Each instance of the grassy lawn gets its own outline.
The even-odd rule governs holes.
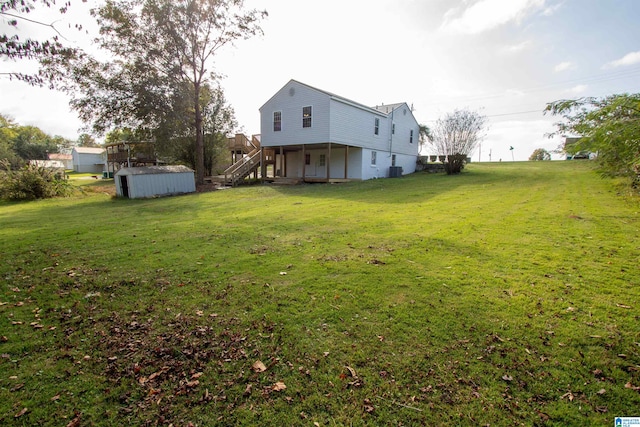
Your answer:
[[[67,199],[0,204],[0,424],[57,426],[172,425],[177,426],[250,425],[612,425],[615,416],[636,416],[640,407],[640,203],[619,193],[611,181],[600,178],[585,162],[507,163],[471,164],[461,176],[417,174],[401,178],[342,184],[287,187],[259,186],[151,200],[115,200],[100,186]]]

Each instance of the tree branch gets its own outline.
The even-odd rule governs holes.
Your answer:
[[[0,14],[3,15],[22,20],[47,27],[49,27],[55,31],[59,36],[65,40],[70,41],[60,33],[54,25],[57,21],[52,22],[51,24],[47,24],[39,21],[30,19],[25,17],[5,12],[1,12]]]

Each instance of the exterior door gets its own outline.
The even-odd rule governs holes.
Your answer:
[[[126,198],[130,198],[129,197],[128,180],[126,175],[122,175],[124,176],[120,176],[120,184],[121,188],[122,196]]]

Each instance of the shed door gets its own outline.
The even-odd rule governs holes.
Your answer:
[[[123,197],[128,198],[129,198],[129,193],[127,176],[126,175],[122,175],[121,177],[120,175],[120,183],[122,194]]]

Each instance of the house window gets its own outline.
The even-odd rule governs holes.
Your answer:
[[[319,160],[318,165],[322,167],[326,165],[326,156],[325,154],[321,154],[319,157]]]
[[[379,127],[380,123],[379,118],[375,118],[374,129],[374,134],[377,135],[379,134]]]
[[[273,113],[273,128],[274,132],[278,132],[281,131],[282,119],[282,113],[278,111]]]
[[[310,106],[306,106],[308,107],[303,107],[303,128],[311,128],[312,126],[312,107]]]
[[[396,156],[394,153],[392,156],[392,166],[396,166]]]
[[[311,155],[308,153],[306,153],[305,156],[305,165],[310,165],[311,163]]]
[[[411,131],[410,129],[410,141],[408,142],[413,143],[414,132],[413,128]]]
[[[395,124],[392,124],[392,135],[396,134],[395,133]]]
[[[371,154],[371,165],[374,166],[376,165],[377,157],[377,153],[376,151],[372,151]]]

